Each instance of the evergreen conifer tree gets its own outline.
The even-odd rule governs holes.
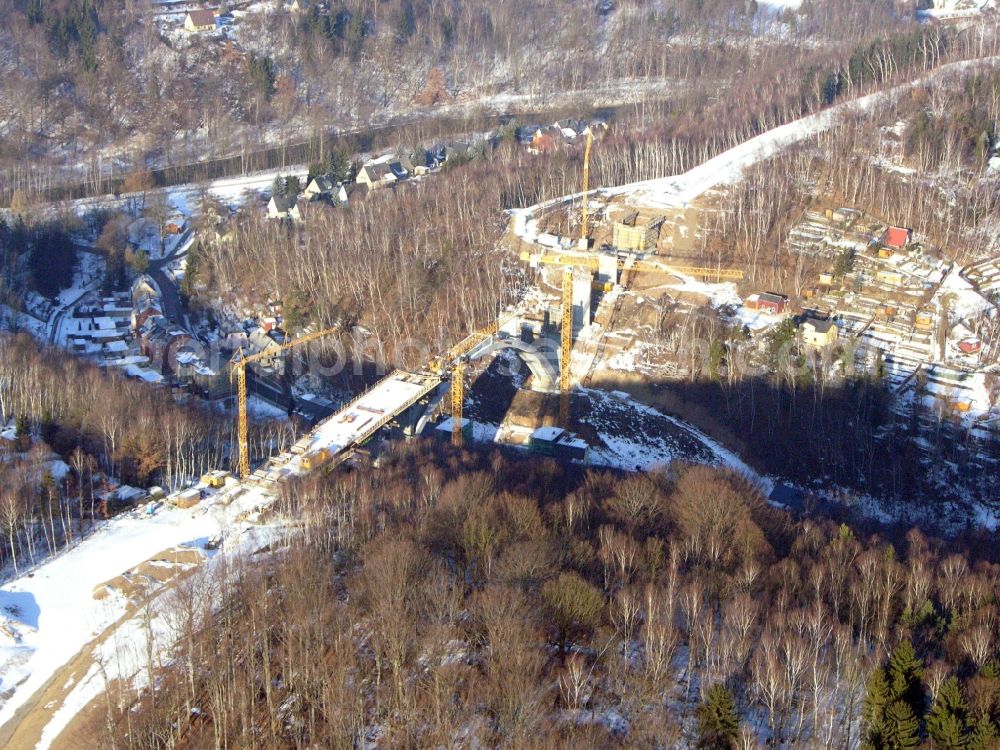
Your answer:
[[[909,704],[902,700],[897,700],[888,706],[885,713],[884,726],[884,732],[881,744],[873,746],[885,750],[911,750],[919,745],[919,726],[918,721]]]
[[[942,750],[966,750],[969,741],[970,727],[968,719],[968,707],[955,677],[951,677],[943,683],[926,718],[927,733]]]
[[[911,642],[906,640],[899,643],[890,656],[887,671],[890,693],[893,700],[901,700],[908,704],[913,715],[922,715],[924,708],[924,689],[921,681],[923,670],[922,662],[917,658]]]
[[[868,682],[868,688],[863,710],[863,740],[865,748],[877,748],[882,747],[885,727],[885,711],[891,701],[891,696],[884,668],[878,668],[873,673]]]
[[[739,725],[733,698],[729,691],[721,684],[714,684],[708,690],[704,700],[697,710],[698,732],[698,740],[697,747],[701,750],[732,750],[738,735]]]

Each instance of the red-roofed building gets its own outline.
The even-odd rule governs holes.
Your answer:
[[[974,354],[979,352],[982,347],[982,343],[980,339],[976,338],[969,338],[959,342],[959,349],[966,354]]]
[[[910,239],[910,230],[900,227],[890,226],[885,233],[882,244],[886,247],[895,250],[901,250],[907,245]]]
[[[786,296],[771,292],[766,292],[758,294],[753,294],[745,300],[745,308],[756,310],[775,315],[779,315],[784,313],[788,299]]]
[[[539,130],[535,135],[529,148],[530,153],[540,154],[552,152],[556,149],[557,144],[552,134]]]

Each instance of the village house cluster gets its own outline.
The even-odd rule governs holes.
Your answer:
[[[804,286],[798,305],[792,305],[786,296],[767,291],[750,295],[744,302],[743,319],[753,310],[754,333],[765,333],[785,318],[794,315],[800,342],[807,347],[822,349],[837,346],[854,354],[845,361],[859,372],[883,377],[896,394],[913,396],[938,414],[950,413],[966,421],[975,433],[993,418],[998,392],[989,373],[996,360],[997,324],[996,292],[1000,289],[1000,259],[988,260],[964,269],[944,259],[940,252],[906,228],[885,224],[847,207],[807,212],[788,234],[788,250],[819,270]]]
[[[517,136],[520,143],[527,147],[529,153],[539,154],[549,153],[578,142],[589,134],[596,138],[602,136],[608,129],[607,123],[601,120],[587,121],[576,118],[565,118],[549,125],[529,124],[519,127],[517,131]]]
[[[423,149],[418,158],[391,153],[367,160],[359,167],[353,179],[339,181],[327,174],[313,176],[307,179],[304,188],[300,191],[273,192],[267,204],[267,216],[272,219],[296,222],[302,221],[308,209],[304,206],[343,206],[365,197],[369,191],[392,188],[412,180],[437,172],[447,164],[470,159],[475,150],[487,147],[496,137],[491,135],[475,144],[453,141],[438,143],[427,149]]]

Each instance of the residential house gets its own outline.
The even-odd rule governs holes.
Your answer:
[[[311,179],[303,193],[304,197],[310,200],[329,198],[332,194],[335,188],[335,182],[329,177],[322,174]]]
[[[297,196],[289,195],[279,195],[277,196],[272,196],[268,203],[267,209],[269,218],[274,219],[286,219],[294,221],[300,221],[302,217],[299,209]]]
[[[141,300],[137,306],[133,307],[131,319],[131,327],[134,333],[138,336],[140,331],[145,324],[147,320],[153,317],[162,317],[163,313],[157,300],[151,299]]]
[[[170,374],[176,371],[176,356],[178,351],[193,341],[189,333],[180,327],[170,323],[161,316],[151,316],[141,327],[137,338],[142,354],[149,358],[151,365],[164,374]]]
[[[892,269],[882,269],[877,271],[876,276],[876,280],[881,283],[891,286],[898,287],[904,285],[904,275],[901,271]]]
[[[579,135],[583,134],[587,126],[581,120],[575,119],[563,119],[555,123],[555,127],[559,129],[564,139],[570,141],[576,139]]]
[[[159,289],[148,275],[142,274],[133,283],[131,290],[131,300],[134,307],[138,305],[140,301],[150,299],[159,300]]]
[[[788,299],[786,296],[770,292],[766,292],[759,295],[757,305],[757,309],[770,314],[779,315],[784,313]]]
[[[442,166],[449,161],[468,158],[470,154],[470,147],[467,143],[456,141],[448,141],[434,146],[427,153],[427,163],[429,167],[433,168]]]
[[[894,251],[900,251],[909,243],[911,236],[910,230],[905,228],[891,226],[886,229],[881,243],[884,248]]]
[[[933,329],[935,320],[933,312],[928,310],[918,311],[914,320],[914,327],[918,330],[925,331],[929,331]]]
[[[216,27],[216,12],[211,10],[193,10],[187,13],[184,23],[184,29],[190,33],[197,33],[209,31],[213,31]]]
[[[211,400],[232,396],[233,391],[231,382],[227,372],[219,372],[208,365],[193,346],[187,345],[178,350],[175,358],[176,366],[176,377],[180,383],[189,387],[192,392]]]
[[[340,204],[347,205],[353,200],[362,199],[366,196],[369,189],[368,185],[355,182],[356,183],[345,183],[340,185],[337,194],[337,199]]]
[[[537,124],[531,124],[517,127],[515,131],[515,135],[519,143],[526,146],[530,146],[536,134],[541,128],[541,126]]]
[[[808,318],[802,324],[800,328],[802,341],[805,345],[820,348],[825,347],[836,342],[839,336],[839,327],[831,320],[823,320]]]
[[[412,176],[415,170],[411,160],[405,157],[400,157],[399,159],[393,160],[388,162],[390,170],[397,181],[402,181]]]
[[[748,309],[757,310],[768,314],[779,315],[784,313],[787,305],[788,299],[785,295],[781,295],[773,292],[766,292],[748,296],[744,304]]]
[[[241,350],[246,351],[249,347],[249,342],[247,334],[243,331],[235,331],[227,334],[220,339],[219,344],[221,350],[229,352],[231,354]]]
[[[961,352],[965,354],[974,354],[979,353],[982,347],[982,341],[977,337],[970,337],[959,342],[958,346]]]
[[[262,367],[273,369],[280,374],[283,366],[283,351],[282,346],[286,340],[284,332],[279,329],[266,330],[262,327],[254,330],[248,338],[249,353],[265,355],[257,361]]]
[[[164,225],[164,231],[169,234],[179,234],[183,232],[186,227],[186,218],[181,212],[175,212],[167,219]]]
[[[356,178],[356,182],[366,186],[370,189],[375,189],[395,182],[396,178],[394,174],[387,163],[378,163],[365,165],[360,169]]]
[[[563,143],[562,131],[557,128],[538,129],[534,135],[528,148],[529,153],[536,154],[542,154],[549,153],[556,150]]]

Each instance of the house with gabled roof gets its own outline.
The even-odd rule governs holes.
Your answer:
[[[414,168],[410,160],[404,157],[393,159],[383,157],[381,161],[370,162],[362,167],[359,171],[356,179],[357,183],[366,185],[370,188],[375,188],[396,183],[407,179],[414,174]]]
[[[356,183],[365,185],[371,189],[394,183],[397,179],[387,163],[365,164],[359,171],[356,179]]]
[[[216,27],[216,12],[211,10],[192,10],[186,14],[184,24],[184,29],[190,33],[197,33],[209,31],[213,31]]]
[[[313,200],[330,197],[336,186],[334,180],[328,176],[324,175],[318,175],[308,182],[308,184],[303,192],[303,196],[309,200]]]
[[[364,198],[367,194],[369,189],[368,185],[356,182],[354,183],[345,183],[340,185],[337,194],[337,200],[340,204],[347,205],[353,200],[359,200]]]
[[[299,210],[297,196],[291,195],[273,195],[268,203],[267,209],[269,218],[274,219],[289,219],[293,221],[300,221],[302,217]]]
[[[836,342],[839,336],[839,327],[831,320],[827,320],[808,318],[802,323],[800,329],[803,343],[808,346],[822,348]]]
[[[902,250],[909,242],[911,238],[911,233],[909,229],[893,226],[889,226],[886,230],[882,240],[883,247],[896,251]]]

